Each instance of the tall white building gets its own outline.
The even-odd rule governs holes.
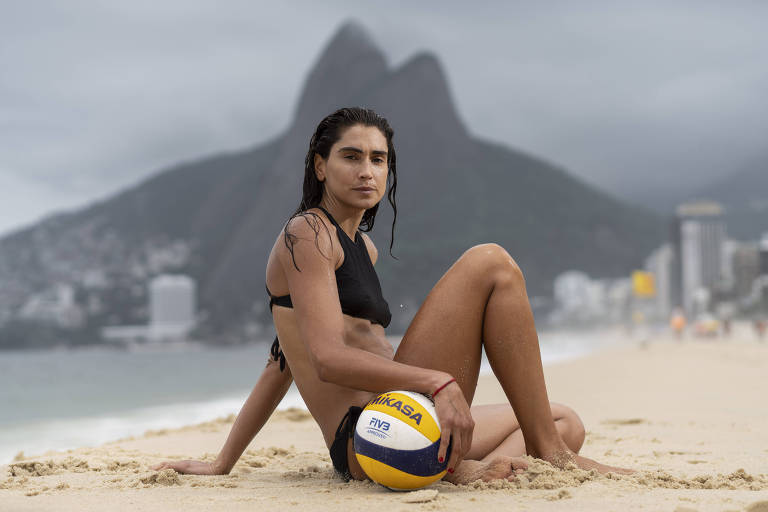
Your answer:
[[[191,278],[184,275],[175,275],[163,274],[151,279],[149,286],[150,312],[149,338],[154,340],[183,338],[195,326],[196,298],[196,282]]]
[[[680,290],[679,297],[684,308],[690,314],[696,313],[698,298],[704,293],[712,291],[719,283],[722,277],[722,269],[723,245],[726,239],[725,224],[723,218],[723,207],[714,201],[697,201],[680,205],[677,210],[677,233],[675,233],[675,255],[678,259],[678,263]]]

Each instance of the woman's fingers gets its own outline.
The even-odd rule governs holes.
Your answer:
[[[448,467],[455,469],[471,447],[472,433],[474,423],[470,415],[469,418],[463,418],[459,423],[459,427],[455,429],[453,433],[454,445],[452,449],[456,457],[454,465]],[[458,439],[460,442],[456,442]]]
[[[469,408],[462,394],[460,394],[455,404],[456,417],[452,434],[454,444],[453,451],[458,457],[457,466],[459,461],[462,460],[471,447],[474,424]],[[455,442],[460,439],[459,443]]]
[[[467,421],[466,428],[464,428],[462,432],[463,436],[462,441],[462,446],[464,450],[462,457],[471,449],[473,435],[474,425],[475,423],[471,416],[468,409],[465,416],[467,416],[466,421]]]
[[[438,451],[438,460],[443,461],[448,456],[448,471],[453,472],[469,450],[471,446],[474,421],[471,416],[470,410],[459,384],[453,382],[442,391],[440,397],[436,397],[435,405],[441,429],[441,439]],[[450,445],[451,453],[446,454]]]
[[[150,469],[157,471],[167,469],[172,469],[179,473],[186,474],[209,475],[217,474],[216,473],[211,463],[194,460],[184,460],[180,461],[167,461],[151,466]]]
[[[446,421],[441,426],[441,438],[439,447],[438,452],[438,461],[442,462],[446,460],[446,454],[448,447],[450,443],[450,429]]]
[[[450,457],[447,468],[448,472],[453,473],[455,469],[460,461],[463,455],[461,444],[461,437],[455,430],[451,432],[451,443],[452,441]]]

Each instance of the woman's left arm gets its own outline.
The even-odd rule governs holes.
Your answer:
[[[229,473],[246,448],[270,417],[288,390],[292,382],[291,370],[287,365],[284,371],[280,371],[280,362],[270,360],[243,406],[234,423],[228,437],[217,458],[212,464],[194,460],[172,461],[164,462],[151,467],[155,470],[171,468],[180,473],[221,475]]]

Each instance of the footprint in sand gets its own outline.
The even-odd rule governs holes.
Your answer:
[[[745,510],[745,512],[768,512],[768,500],[764,500],[750,504]]]
[[[601,424],[606,425],[622,426],[625,425],[637,425],[646,423],[650,423],[646,420],[641,418],[631,418],[627,419],[610,419],[602,421]]]

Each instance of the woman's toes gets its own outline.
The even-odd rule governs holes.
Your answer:
[[[518,457],[513,457],[511,461],[512,466],[515,470],[517,472],[521,473],[528,469],[528,463],[525,459]]]

